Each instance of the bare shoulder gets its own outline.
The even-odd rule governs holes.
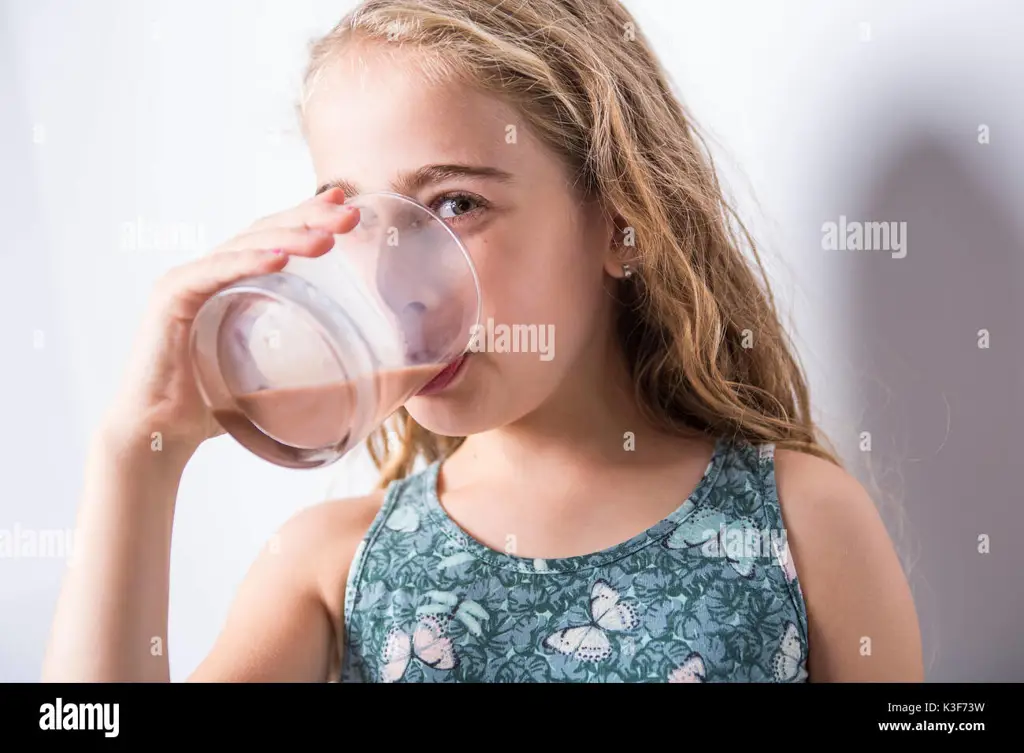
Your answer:
[[[339,676],[343,650],[343,615],[344,593],[349,568],[358,546],[381,508],[385,492],[376,492],[369,495],[314,504],[293,515],[280,528],[253,563],[236,596],[224,626],[211,652],[189,678],[190,681],[298,682],[325,681]]]
[[[790,551],[807,605],[809,629],[809,672],[811,681],[862,681],[916,682],[923,681],[923,663],[919,625],[911,591],[891,538],[871,496],[853,475],[825,460],[803,452],[778,449],[775,454],[776,484]]]
[[[330,500],[313,505],[298,512],[283,525],[274,541],[280,554],[290,552],[308,563],[310,577],[323,597],[324,603],[332,615],[339,617],[349,568],[358,546],[381,508],[385,493],[379,490],[366,495]]]

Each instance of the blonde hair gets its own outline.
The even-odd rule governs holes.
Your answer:
[[[598,197],[632,228],[638,269],[622,302],[618,331],[634,378],[636,398],[645,415],[659,427],[678,433],[728,434],[810,453],[842,465],[811,417],[808,385],[780,320],[756,244],[721,190],[709,150],[630,13],[616,0],[534,0],[502,3],[491,0],[365,0],[313,46],[304,82],[303,103],[307,102],[322,71],[340,52],[360,42],[381,42],[415,48],[424,74],[433,81],[455,80],[503,99],[519,111],[537,137],[566,162],[583,194]],[[403,407],[366,441],[369,453],[380,473],[380,487],[411,473],[417,460],[441,460],[460,445],[465,438],[438,436],[421,427]],[[757,270],[744,256],[749,249]]]

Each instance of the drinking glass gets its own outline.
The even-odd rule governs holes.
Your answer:
[[[317,258],[291,256],[281,272],[248,278],[221,289],[204,304],[192,324],[190,350],[195,378],[201,397],[225,431],[251,452],[272,463],[291,468],[316,468],[336,462],[416,393],[458,371],[481,313],[480,289],[475,267],[463,243],[443,219],[412,198],[394,193],[380,192],[352,197],[344,203],[358,208],[359,221],[350,232],[335,235],[333,248]]]

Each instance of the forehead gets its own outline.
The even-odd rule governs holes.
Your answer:
[[[418,53],[361,46],[336,56],[321,72],[306,107],[306,130],[318,182],[342,177],[370,190],[382,189],[396,173],[435,163],[485,164],[512,171],[513,165],[523,165],[524,151],[529,147],[518,115],[501,99],[483,94],[458,81],[431,82],[424,73],[424,60]],[[510,125],[516,128],[515,146],[506,137]]]

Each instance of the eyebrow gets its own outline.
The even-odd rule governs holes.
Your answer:
[[[424,166],[412,172],[401,174],[397,180],[392,182],[392,186],[396,192],[406,195],[411,195],[426,186],[438,183],[455,178],[466,177],[486,178],[504,183],[513,182],[514,178],[512,174],[494,167],[453,164],[438,164]],[[323,184],[316,191],[317,195],[332,188],[341,188],[347,199],[357,195],[361,192],[354,183],[341,179],[334,179]]]

